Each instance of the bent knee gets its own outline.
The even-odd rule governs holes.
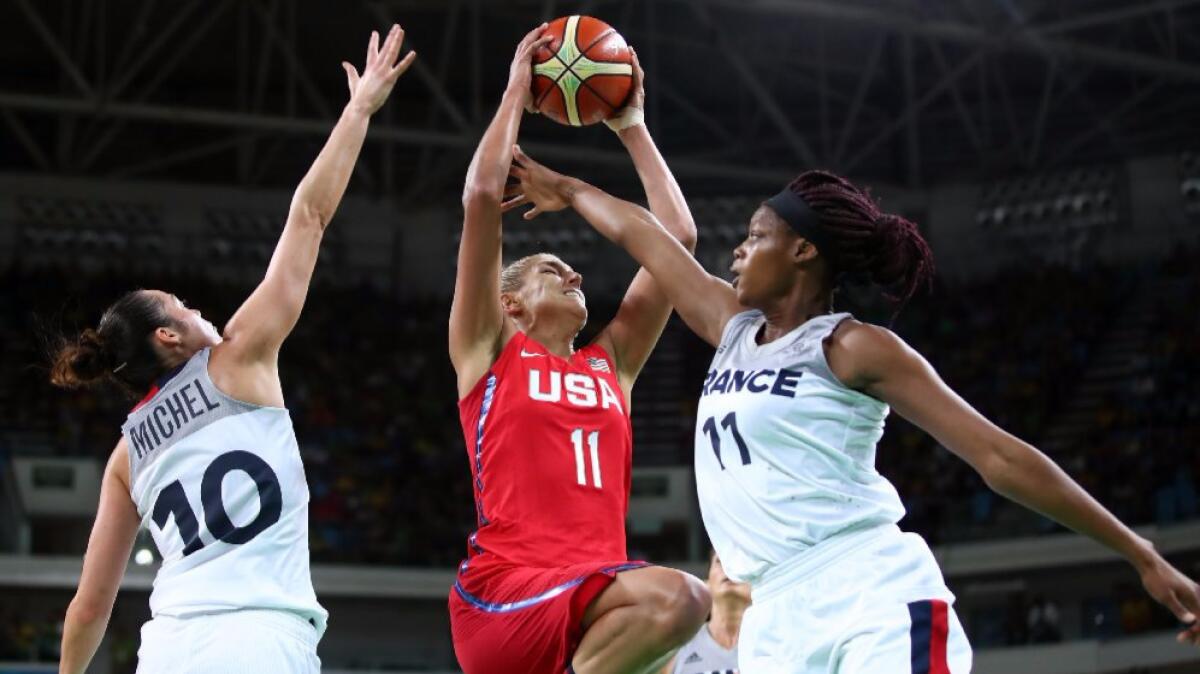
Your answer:
[[[711,609],[711,595],[706,585],[698,579],[687,573],[677,571],[665,578],[663,583],[647,598],[648,608],[661,638],[672,646],[680,645],[693,637],[707,619]]]

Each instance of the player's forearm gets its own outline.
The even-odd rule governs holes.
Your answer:
[[[525,92],[506,90],[499,107],[480,142],[469,166],[464,187],[464,204],[472,197],[482,197],[494,200],[497,204],[502,200],[504,188],[512,161],[512,148],[516,140],[524,110]]]
[[[295,192],[292,203],[290,221],[316,222],[322,229],[328,225],[345,193],[350,178],[361,151],[369,124],[370,113],[352,103],[347,105],[332,131],[328,140]]]
[[[637,204],[614,197],[584,181],[573,178],[564,178],[564,185],[559,189],[573,209],[578,213],[599,233],[623,248],[640,263],[647,242],[657,236],[662,236],[664,230],[653,214]]]
[[[998,493],[1046,516],[1079,533],[1086,535],[1120,554],[1140,570],[1153,562],[1158,557],[1150,543],[1123,524],[1050,459],[1038,450],[1019,440],[1010,437],[1001,441],[1001,448],[995,452],[998,459],[984,476],[988,484]]]
[[[111,608],[107,611],[94,607],[82,605],[76,599],[69,607],[65,616],[59,674],[83,674],[95,654],[106,630],[111,613]]]
[[[638,124],[617,132],[618,136],[629,152],[644,188],[650,209],[668,231],[691,251],[695,249],[697,232],[693,218],[678,184],[644,124]]]

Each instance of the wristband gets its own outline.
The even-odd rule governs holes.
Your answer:
[[[604,120],[604,124],[613,131],[618,132],[636,126],[644,124],[644,111],[639,107],[628,106],[621,110],[619,114],[611,119]]]

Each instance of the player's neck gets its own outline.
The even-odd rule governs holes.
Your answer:
[[[737,643],[743,616],[746,606],[739,602],[727,604],[715,603],[713,609],[712,617],[707,625],[710,635],[721,647],[727,650],[732,649]]]
[[[534,340],[543,346],[551,353],[563,358],[569,358],[574,352],[574,341],[576,334],[574,330],[566,330],[544,323],[535,323],[522,328],[527,337]]]
[[[797,284],[788,294],[761,308],[766,319],[766,323],[756,340],[760,345],[771,342],[785,335],[812,318],[828,313],[830,309],[829,295],[818,288]]]

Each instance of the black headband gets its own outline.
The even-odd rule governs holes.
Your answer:
[[[821,225],[818,216],[804,199],[787,187],[764,202],[789,225],[793,231],[813,244],[822,255],[836,268],[835,250],[830,239]]]

